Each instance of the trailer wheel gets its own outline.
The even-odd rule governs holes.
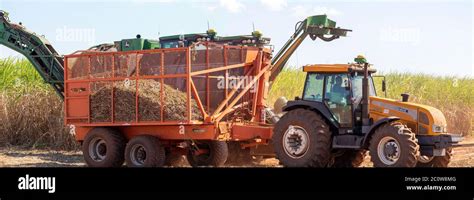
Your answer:
[[[125,152],[125,156],[126,162],[128,167],[162,167],[165,163],[165,149],[161,144],[158,138],[148,135],[144,135],[140,136],[137,136],[131,139],[128,143]]]
[[[418,159],[418,163],[417,163],[416,167],[436,167],[443,168],[448,167],[448,165],[450,162],[452,155],[452,149],[448,148],[450,149],[446,149],[446,153],[445,156],[439,156],[429,157],[420,155]]]
[[[227,159],[228,155],[228,147],[226,142],[220,141],[196,141],[197,150],[196,147],[191,147],[194,148],[190,150],[187,155],[187,159],[190,165],[194,167],[201,166],[217,166],[215,167],[223,166]]]
[[[323,118],[318,114],[312,111],[303,109],[296,109],[288,112],[277,122],[274,128],[272,139],[272,141],[275,153],[281,164],[287,167],[327,167],[331,157],[331,133],[327,124]]]
[[[417,140],[414,133],[405,125],[399,122],[391,122],[383,125],[376,129],[370,141],[370,145],[369,147],[371,159],[374,164],[374,167],[415,167],[417,163],[417,159],[419,155],[419,145],[417,144]]]
[[[123,165],[124,159],[124,153],[126,140],[123,135],[119,132],[113,129],[109,128],[105,128],[99,127],[91,130],[87,135],[83,143],[82,148],[84,159],[88,166],[93,167],[119,167]]]
[[[225,165],[230,166],[246,166],[253,165],[253,157],[250,152],[249,148],[242,149],[240,143],[238,142],[228,142],[228,147],[229,155],[226,161]]]
[[[342,168],[346,168],[359,167],[362,163],[363,162],[366,155],[367,150],[345,150],[343,154],[334,158],[334,162],[331,166],[331,167]]]

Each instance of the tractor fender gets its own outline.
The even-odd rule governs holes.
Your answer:
[[[400,118],[398,117],[393,116],[389,117],[383,118],[379,120],[372,125],[370,126],[369,131],[365,134],[362,147],[368,147],[369,144],[368,143],[372,135],[378,127],[379,127],[384,124],[389,123],[393,121],[399,120]]]
[[[339,128],[339,124],[334,118],[330,111],[324,103],[320,102],[311,101],[299,100],[295,100],[293,101],[288,101],[286,105],[287,106],[284,106],[282,110],[286,112],[296,109],[301,108],[312,110],[323,116],[330,124],[334,128]]]

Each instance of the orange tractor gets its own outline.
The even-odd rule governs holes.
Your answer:
[[[402,94],[402,101],[377,97],[372,75],[376,70],[369,65],[364,57],[360,56],[355,59],[355,63],[330,65],[307,65],[302,68],[307,74],[302,97],[288,103],[282,110],[286,112],[276,124],[272,138],[275,153],[283,165],[293,167],[356,167],[361,164],[368,150],[375,167],[448,167],[452,154],[452,148],[456,147],[463,138],[458,135],[448,133],[446,129],[446,120],[443,114],[437,109],[429,106],[408,102],[409,94]],[[382,90],[385,91],[385,79],[382,83]]]

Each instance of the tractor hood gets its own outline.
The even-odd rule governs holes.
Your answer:
[[[402,102],[402,101],[372,96],[370,96],[369,111],[370,118],[373,118],[375,121],[381,118],[392,116],[398,117],[407,124],[407,126],[417,133],[420,134],[437,135],[442,133],[446,133],[446,129],[447,125],[445,117],[441,111],[433,107],[425,105],[409,102]]]

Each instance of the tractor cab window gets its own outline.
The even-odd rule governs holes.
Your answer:
[[[354,107],[354,109],[358,108],[362,99],[363,93],[362,95],[362,90],[363,74],[355,74],[352,78],[352,89],[353,95],[352,100]],[[368,77],[369,81],[369,96],[376,96],[374,86],[373,81],[371,76]]]
[[[324,78],[325,76],[321,74],[311,73],[310,72],[307,76],[303,97],[304,100],[317,101],[322,102],[323,96]]]
[[[350,98],[351,94],[350,90],[349,81],[347,74],[326,74],[325,90],[325,94],[324,98],[325,102],[341,126],[343,127],[347,126],[347,127],[352,125],[352,114]]]

